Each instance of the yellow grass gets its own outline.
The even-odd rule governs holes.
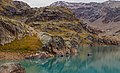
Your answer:
[[[36,37],[38,36],[28,36],[24,37],[24,38],[20,40],[16,40],[10,43],[3,46],[0,46],[0,51],[4,51],[7,52],[5,51],[12,52],[32,52],[38,50],[38,47],[39,49],[42,45],[41,41]]]

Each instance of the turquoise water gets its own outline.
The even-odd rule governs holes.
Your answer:
[[[113,47],[109,46],[111,47],[96,47],[88,48],[80,47],[79,54],[75,56],[67,57],[59,57],[58,59],[58,57],[46,59],[38,60],[28,60],[20,61],[20,62],[25,68],[27,72],[28,73],[120,73],[120,47]],[[93,55],[91,56],[86,55],[89,53],[93,53]],[[0,63],[1,65],[3,62],[2,60]],[[4,61],[4,62],[8,62],[9,61]]]

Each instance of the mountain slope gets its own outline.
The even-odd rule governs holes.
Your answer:
[[[77,17],[87,23],[89,26],[94,27],[97,29],[99,29],[105,32],[105,34],[110,35],[116,35],[116,31],[119,31],[120,29],[119,30],[120,26],[119,24],[120,22],[120,1],[108,1],[101,3],[92,2],[90,3],[72,3],[61,1],[57,1],[59,2],[56,2],[50,5],[51,6],[64,6],[72,10],[73,14],[74,12],[76,16]]]

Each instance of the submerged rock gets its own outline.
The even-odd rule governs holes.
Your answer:
[[[26,73],[25,70],[20,64],[16,63],[6,63],[0,66],[0,73]]]

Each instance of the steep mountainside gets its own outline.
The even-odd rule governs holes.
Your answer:
[[[30,28],[26,26],[26,25],[15,20],[10,19],[5,17],[0,16],[0,32],[1,30],[0,35],[0,44],[3,45],[9,43],[14,40],[16,39],[20,39],[25,36],[28,35],[30,35],[31,34],[32,36],[32,32],[28,29]]]
[[[51,6],[63,6],[67,7],[73,11],[75,13],[76,17],[77,17],[87,23],[87,25],[88,25],[101,30],[104,31],[105,34],[110,35],[118,35],[117,31],[119,31],[120,29],[120,1],[108,1],[101,3],[92,2],[90,3],[72,3],[61,1],[57,1],[59,2],[56,2],[50,5]]]
[[[76,18],[72,11],[65,7],[61,7],[61,6],[58,7],[52,6],[37,8],[32,8],[28,5],[26,3],[17,1],[1,0],[0,3],[1,8],[0,13],[0,27],[2,32],[0,32],[0,53],[0,57],[8,59],[11,55],[11,52],[15,53],[14,57],[12,57],[18,59],[19,54],[16,54],[16,51],[21,53],[25,55],[19,57],[21,58],[25,58],[27,53],[29,56],[32,52],[34,54],[27,58],[42,58],[54,56],[63,56],[76,53],[79,46],[84,45],[88,46],[103,45],[118,45],[120,44],[119,40],[113,38],[103,37],[105,38],[97,36],[97,34],[102,32],[103,31],[92,29],[94,28],[89,27],[81,21]],[[10,54],[10,55],[6,55],[6,53],[7,51],[7,54]],[[34,53],[35,53],[36,53],[35,56]]]

